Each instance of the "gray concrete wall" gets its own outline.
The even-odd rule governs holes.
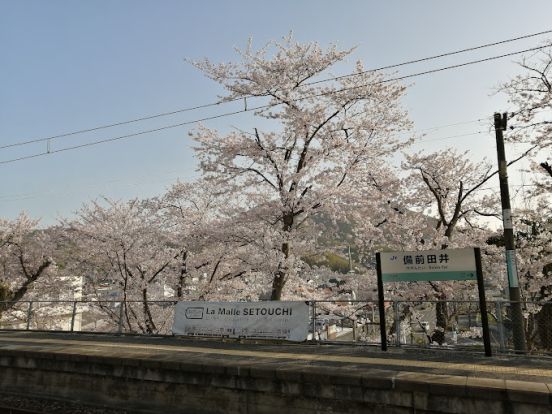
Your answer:
[[[193,362],[181,362],[100,356],[88,356],[28,351],[2,351],[0,358],[0,386],[2,391],[45,398],[64,399],[81,402],[87,405],[105,406],[139,412],[194,413],[363,413],[493,413],[551,414],[552,410],[550,387],[545,384],[493,379],[406,372],[399,373],[374,369],[349,370],[340,373],[339,368],[315,367],[270,361],[264,362],[229,361],[219,357],[201,357]]]

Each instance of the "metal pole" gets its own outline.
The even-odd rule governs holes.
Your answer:
[[[30,301],[29,304],[27,315],[27,323],[26,330],[30,330],[31,320],[32,318],[33,302],[34,301]]]
[[[505,342],[504,329],[502,311],[502,302],[500,301],[496,301],[495,306],[496,306],[497,326],[498,333],[499,339],[499,351],[504,353],[505,349]]]
[[[380,327],[381,347],[382,351],[387,351],[386,323],[385,319],[384,298],[383,284],[381,268],[381,262],[380,253],[376,253],[377,273],[378,299],[378,303],[380,323]]]
[[[400,347],[401,343],[400,339],[401,333],[400,325],[399,302],[394,301],[393,303],[394,315],[395,330],[396,336],[396,346]]]
[[[72,312],[72,316],[71,320],[70,331],[73,332],[74,330],[74,325],[76,313],[76,309],[77,303],[75,300],[73,303]]]
[[[312,330],[313,332],[312,337],[313,341],[317,340],[316,339],[316,301],[312,301]]]
[[[482,324],[485,355],[489,357],[492,356],[489,327],[485,293],[483,277],[481,261],[481,256],[479,247],[474,249],[476,266],[477,278],[479,297],[481,318]]]
[[[507,114],[494,113],[494,119],[495,133],[496,137],[497,153],[501,199],[503,217],[504,239],[508,279],[509,291],[509,299],[511,302],[511,311],[513,330],[514,350],[523,352],[527,351],[521,303],[521,297],[518,280],[515,251],[514,235],[512,221],[510,200],[507,171],[507,165],[505,153],[503,133],[507,126]]]

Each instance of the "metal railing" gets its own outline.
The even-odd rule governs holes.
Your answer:
[[[437,347],[454,350],[477,351],[483,350],[483,336],[479,301],[396,301],[385,301],[386,335],[388,345],[400,347],[415,347],[426,348]],[[314,340],[325,342],[358,342],[370,344],[381,344],[378,301],[314,301],[311,321]],[[528,353],[552,353],[552,303],[522,302],[522,308],[525,316],[523,328],[526,333]],[[514,352],[514,323],[511,317],[511,301],[489,301],[487,307],[491,345],[495,353]]]
[[[116,301],[110,300],[84,301],[35,300],[16,302],[0,302],[0,330],[59,331],[67,332],[171,335],[171,327],[174,316],[176,301]],[[385,301],[385,313],[387,330],[386,337],[389,346],[426,348],[437,347],[454,350],[479,351],[483,349],[481,318],[478,301]],[[310,302],[309,340],[326,343],[359,343],[375,345],[381,345],[378,301],[346,300],[314,300]],[[552,303],[522,302],[528,353],[552,353]],[[489,301],[487,305],[491,343],[494,353],[514,352],[513,334],[514,330],[511,314],[511,301]]]

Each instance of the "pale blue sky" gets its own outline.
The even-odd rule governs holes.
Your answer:
[[[233,47],[245,45],[250,35],[258,45],[293,31],[300,41],[317,41],[324,45],[334,42],[344,48],[357,46],[349,67],[357,58],[363,60],[367,68],[380,66],[551,29],[552,4],[550,0],[532,1],[422,1],[169,1],[60,1],[0,0],[0,146],[215,101],[220,88],[183,60],[206,57],[216,61],[234,60]],[[0,216],[12,218],[22,210],[48,224],[75,211],[82,203],[103,195],[125,199],[159,194],[178,178],[186,181],[197,174],[187,126],[158,133],[0,166]],[[494,87],[518,71],[513,57],[462,69],[416,78],[404,101],[417,130],[475,119],[508,109],[502,95],[491,95]],[[54,140],[51,150],[195,119],[220,112],[220,107]],[[418,148],[433,149],[448,146],[473,150],[494,160],[493,135],[477,135],[445,140],[439,138],[483,130],[483,126],[473,123],[434,131],[427,139],[435,139]],[[541,45],[546,36],[427,63],[400,68],[400,75]],[[45,151],[46,145],[42,143],[0,150],[0,161]],[[252,125],[250,115],[240,115],[206,123],[222,129]]]

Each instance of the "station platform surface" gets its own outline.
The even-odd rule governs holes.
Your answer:
[[[219,340],[213,339],[194,339],[173,337],[91,334],[0,331],[0,355],[5,351],[15,351],[77,357],[91,358],[95,356],[121,360],[152,361],[243,367],[288,368],[299,369],[305,373],[326,370],[343,375],[365,375],[371,372],[375,375],[424,374],[416,377],[429,379],[433,376],[460,376],[472,381],[488,379],[530,382],[537,384],[545,384],[552,391],[552,356],[502,355],[486,357],[480,352],[463,352],[433,348],[403,348],[391,347],[385,352],[374,346],[350,344],[290,343],[272,343],[256,341]]]

